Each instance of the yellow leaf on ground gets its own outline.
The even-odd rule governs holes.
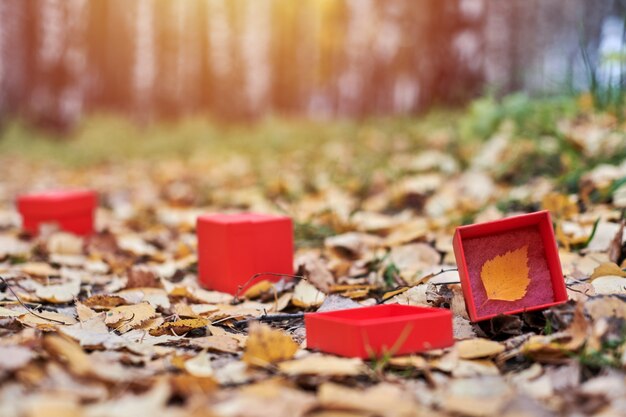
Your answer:
[[[191,319],[185,319],[168,322],[162,324],[157,328],[149,331],[152,336],[158,336],[166,334],[171,334],[180,335],[194,329],[198,328],[202,328],[206,327],[209,323],[208,319],[198,318]]]
[[[273,288],[274,284],[267,280],[263,280],[256,283],[247,289],[243,294],[244,298],[252,299],[257,298],[263,294],[269,291]]]
[[[460,358],[463,359],[474,359],[487,357],[496,355],[504,351],[505,347],[500,343],[486,339],[478,338],[460,341],[455,344],[456,349]]]
[[[520,248],[495,257],[485,262],[481,270],[480,276],[486,291],[487,297],[491,300],[516,301],[522,298],[526,295],[527,289],[530,282],[528,262],[528,246],[524,246]]]
[[[130,330],[139,326],[144,322],[156,316],[156,312],[154,306],[146,302],[134,305],[126,306],[120,306],[110,309],[106,314],[105,322],[110,328],[114,328],[120,332],[123,333],[130,331]]]
[[[611,276],[626,277],[626,271],[624,271],[616,264],[611,262],[607,262],[601,264],[594,269],[593,273],[590,278],[592,281],[597,278],[605,276]]]
[[[286,360],[293,358],[298,349],[298,345],[289,335],[282,331],[271,328],[270,326],[258,323],[252,323],[249,328],[249,334],[242,360],[250,365],[257,366],[266,366],[269,364]]]

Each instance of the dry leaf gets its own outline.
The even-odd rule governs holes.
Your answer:
[[[528,246],[524,246],[520,248],[495,257],[485,262],[481,270],[480,276],[488,297],[491,300],[515,301],[523,298],[526,294],[528,286],[530,282],[528,262]]]
[[[268,280],[262,280],[247,288],[243,294],[243,298],[254,299],[260,297],[261,295],[270,291],[274,287],[274,283]]]
[[[0,317],[17,317],[23,314],[23,312],[19,312],[8,309],[4,307],[0,306]]]
[[[505,348],[503,345],[497,342],[486,339],[476,338],[477,339],[472,339],[460,341],[454,344],[460,359],[475,359],[493,356],[503,352]]]
[[[80,291],[81,280],[77,277],[68,277],[68,281],[66,283],[55,285],[41,285],[37,283],[34,283],[36,288],[35,293],[36,296],[43,301],[54,303],[66,303],[72,301],[76,297],[77,297]]]
[[[592,281],[599,277],[608,276],[626,277],[626,271],[624,271],[616,264],[612,262],[606,262],[608,263],[603,263],[598,266],[594,269],[593,273],[590,278]]]
[[[292,303],[297,306],[303,308],[319,307],[324,301],[326,297],[324,293],[320,291],[311,284],[304,280],[301,280],[295,287],[292,299]]]
[[[593,280],[591,284],[593,288],[595,293],[600,295],[607,294],[626,294],[626,278],[619,276],[602,276]]]
[[[333,275],[322,260],[318,257],[312,254],[307,254],[302,256],[297,260],[298,270],[298,275],[305,276],[311,284],[321,291],[327,293],[328,293],[331,286],[335,283],[335,279]]]
[[[331,408],[335,408],[349,410],[357,410],[371,412],[376,415],[392,417],[418,417],[424,414],[422,412],[411,396],[404,392],[398,387],[389,383],[381,383],[365,390],[354,389],[331,383],[323,383],[318,390],[318,399],[322,406]]]
[[[272,329],[270,326],[258,323],[254,323],[249,326],[249,334],[242,360],[250,365],[263,367],[270,364],[290,359],[294,356],[298,349],[298,344],[287,334],[280,330]]]
[[[18,320],[23,324],[31,327],[35,327],[41,330],[54,330],[59,326],[67,325],[76,323],[76,320],[72,317],[58,313],[46,311],[37,312],[37,316],[30,313],[24,314],[18,317]]]
[[[95,295],[88,298],[83,301],[84,305],[91,308],[100,310],[104,309],[108,309],[119,306],[127,304],[126,300],[120,296],[114,295],[106,295]]]
[[[212,335],[210,336],[193,338],[189,340],[189,343],[194,346],[212,351],[231,353],[237,353],[240,349],[240,342],[234,337],[227,335]]]
[[[19,268],[23,273],[34,276],[48,277],[49,276],[55,276],[59,274],[59,271],[51,266],[47,263],[43,262],[31,262],[20,265]]]
[[[23,367],[30,362],[33,357],[35,356],[32,350],[26,347],[17,345],[13,346],[9,345],[10,346],[0,346],[0,377],[3,377],[5,372],[13,372]]]
[[[303,358],[289,361],[283,362],[278,365],[278,369],[282,372],[290,376],[299,375],[313,375],[336,376],[355,376],[365,373],[367,369],[362,360],[355,358],[342,358],[334,356],[317,354],[313,354]]]
[[[111,328],[115,329],[122,333],[128,332],[132,329],[140,326],[144,322],[155,317],[156,313],[154,306],[148,303],[141,303],[135,305],[114,307],[106,313],[105,323]]]
[[[83,253],[84,240],[80,237],[73,234],[61,232],[56,232],[49,237],[47,243],[47,249],[51,254],[70,255],[78,255]]]
[[[198,377],[212,377],[214,373],[211,364],[211,360],[209,355],[205,352],[202,352],[193,358],[189,360],[185,361],[184,366],[185,370],[192,375]]]
[[[167,334],[181,335],[188,332],[193,329],[202,328],[206,327],[210,322],[208,320],[201,318],[194,318],[190,319],[186,319],[178,320],[170,322],[166,322],[162,324],[156,328],[149,331],[152,336],[159,336]]]
[[[81,346],[74,341],[58,335],[49,335],[43,338],[43,346],[50,355],[59,359],[67,364],[71,372],[78,376],[87,376],[92,374],[93,368],[92,362],[87,354],[83,350]]]

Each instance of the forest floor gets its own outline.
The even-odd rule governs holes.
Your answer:
[[[500,102],[484,98],[461,112],[432,114],[419,119],[321,123],[270,121],[244,127],[216,127],[198,119],[141,129],[111,116],[88,120],[66,139],[48,138],[17,123],[7,126],[0,140],[0,339],[0,415],[33,417],[116,416],[344,417],[361,416],[479,416],[626,415],[626,284],[623,210],[626,206],[626,129],[621,119],[595,110],[585,100],[533,100],[517,95]],[[552,214],[569,301],[551,309],[470,323],[463,299],[451,241],[456,226],[497,219],[547,208]],[[297,278],[274,284],[262,282],[239,297],[200,288],[197,282],[196,216],[202,213],[241,211],[287,214],[295,220]],[[446,308],[453,312],[455,345],[411,356],[346,359],[308,350],[303,320],[296,313],[394,302]],[[33,237],[21,231],[13,198],[24,191],[52,187],[91,187],[100,194],[96,234],[85,240],[50,228]],[[285,314],[285,320],[267,322],[267,314]],[[264,323],[245,326],[250,318]]]

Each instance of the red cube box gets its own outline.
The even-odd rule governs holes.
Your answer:
[[[484,223],[458,227],[454,236],[453,245],[466,305],[470,320],[475,322],[489,319],[501,314],[513,314],[546,308],[568,301],[567,293],[550,215],[547,210]]]
[[[239,291],[240,287],[244,290],[260,280],[265,279],[275,282],[279,280],[281,276],[269,275],[262,276],[250,283],[251,276],[265,272],[277,274],[293,274],[293,227],[290,217],[250,213],[244,214],[210,214],[199,216],[197,221],[199,281],[203,286],[215,290],[235,294]]]
[[[77,189],[79,190],[56,190],[20,195],[17,199],[17,207],[22,217],[22,225],[23,229],[33,234],[38,234],[41,226],[45,224],[56,224],[61,230],[84,236],[94,232],[94,212],[97,205],[97,193],[91,190]]]
[[[370,358],[379,357],[386,354],[402,355],[451,346],[453,344],[452,315],[450,311],[445,309],[394,304],[367,307],[316,313],[305,314],[305,322],[308,348],[347,357]]]

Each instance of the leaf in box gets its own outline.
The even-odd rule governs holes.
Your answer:
[[[510,251],[486,261],[481,270],[480,276],[488,296],[489,300],[517,301],[526,295],[527,289],[530,282],[528,262],[528,246],[524,246],[518,249]]]

